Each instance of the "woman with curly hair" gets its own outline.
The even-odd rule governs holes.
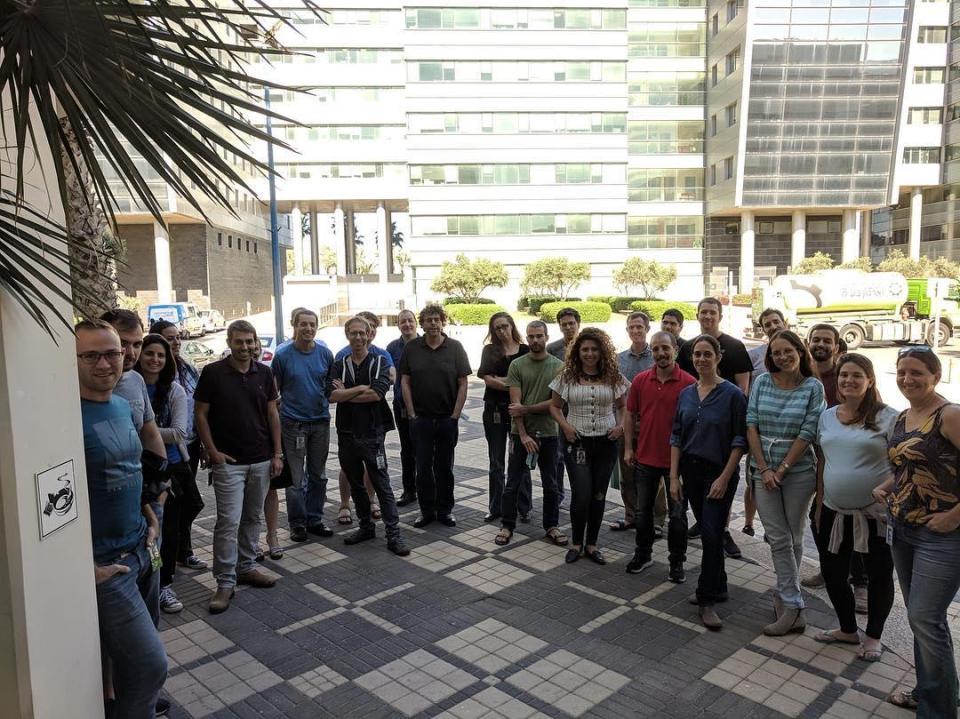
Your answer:
[[[602,521],[610,475],[617,460],[618,441],[623,433],[623,410],[628,384],[619,371],[615,349],[608,335],[597,328],[584,328],[572,343],[560,374],[550,385],[552,392],[551,414],[558,423],[567,441],[564,458],[571,485],[572,546],[567,552],[565,562],[576,562],[581,553],[599,565],[607,563],[596,546]],[[567,416],[563,412],[564,402],[568,409]]]

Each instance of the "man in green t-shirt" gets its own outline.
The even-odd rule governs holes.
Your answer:
[[[497,545],[507,545],[515,529],[517,513],[517,496],[524,468],[539,466],[543,492],[543,526],[549,539],[558,546],[565,546],[569,540],[559,531],[559,495],[556,478],[558,443],[558,426],[549,413],[551,394],[549,385],[563,366],[563,362],[547,353],[547,325],[541,321],[533,321],[526,326],[526,337],[530,352],[510,363],[506,381],[510,396],[511,442],[506,485],[501,500],[501,529],[494,540]]]

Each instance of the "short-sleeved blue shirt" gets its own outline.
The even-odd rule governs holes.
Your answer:
[[[142,447],[129,402],[115,394],[109,401],[103,402],[81,399],[81,407],[88,491],[90,503],[94,559],[99,564],[110,562],[123,553],[131,551],[138,545],[146,530],[146,522],[141,509],[142,476],[141,463]]]
[[[392,341],[388,344],[386,349],[391,358],[394,367],[399,367],[400,363],[406,343],[406,341],[401,337]],[[396,406],[403,407],[403,401],[401,385],[401,375],[397,371],[393,392],[393,401]]]
[[[280,408],[280,418],[294,422],[330,421],[329,404],[325,395],[326,377],[333,363],[332,353],[325,343],[317,341],[312,351],[307,353],[300,351],[293,342],[283,345],[277,349],[271,367],[281,399]]]

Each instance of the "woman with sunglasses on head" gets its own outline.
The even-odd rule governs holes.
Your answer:
[[[184,390],[176,380],[176,366],[169,343],[160,334],[149,334],[144,338],[140,356],[134,369],[143,376],[161,437],[164,441],[171,479],[171,489],[165,502],[161,530],[160,608],[167,613],[179,613],[183,608],[172,587],[177,558],[180,551],[180,497],[183,493],[183,485],[191,480],[190,457],[186,444],[188,428],[187,398]]]
[[[775,636],[804,631],[805,615],[800,579],[805,519],[816,490],[815,456],[811,446],[815,438],[820,415],[826,407],[823,386],[815,376],[811,358],[802,340],[793,331],[783,330],[770,337],[764,362],[768,372],[758,377],[750,391],[746,419],[754,497],[770,548],[776,576],[774,603],[776,620],[762,629],[765,635]]]
[[[485,382],[483,420],[484,431],[488,447],[489,474],[488,495],[488,514],[484,517],[484,522],[493,522],[501,517],[501,502],[504,486],[506,456],[511,420],[508,410],[510,402],[509,391],[506,385],[507,372],[512,361],[528,353],[530,348],[524,344],[511,315],[505,312],[497,312],[489,319],[487,342],[483,349],[477,376]],[[526,521],[532,504],[532,488],[529,470],[525,470],[518,497],[518,511],[521,521]]]
[[[882,653],[881,635],[894,600],[893,559],[885,538],[886,507],[874,499],[872,491],[893,476],[887,449],[888,439],[899,413],[882,402],[876,386],[876,376],[871,361],[859,353],[842,355],[836,365],[838,404],[824,411],[819,420],[816,444],[818,460],[814,529],[825,585],[840,624],[839,628],[820,633],[815,638],[818,642],[860,645],[859,657],[867,661],[879,661]],[[861,640],[857,625],[855,597],[848,578],[853,551],[862,554],[869,582],[867,627]]]
[[[628,383],[620,373],[615,349],[608,335],[601,330],[590,327],[582,330],[568,349],[563,369],[550,385],[552,396],[550,411],[567,440],[564,459],[571,486],[571,520],[573,537],[565,558],[566,563],[575,562],[582,554],[601,566],[607,563],[596,545],[602,523],[610,477],[618,457],[618,440],[623,436],[623,413]],[[563,412],[564,402],[568,408],[567,416]]]
[[[888,502],[892,526],[892,552],[914,639],[914,658],[917,680],[915,690],[893,694],[888,701],[901,707],[914,708],[922,719],[955,718],[958,706],[958,680],[951,635],[947,619],[947,609],[960,589],[960,416],[960,406],[950,403],[935,390],[943,375],[940,360],[929,346],[903,348],[897,359],[897,386],[911,406],[899,414],[889,441],[889,458],[893,465],[893,477],[874,490],[874,497],[880,502]]]

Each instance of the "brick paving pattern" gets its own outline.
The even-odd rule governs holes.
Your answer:
[[[495,526],[481,523],[486,509],[486,450],[480,419],[479,385],[472,383],[457,451],[457,527],[412,528],[416,507],[401,508],[402,529],[413,552],[403,560],[387,552],[381,526],[376,541],[344,547],[344,528],[336,524],[338,466],[334,439],[328,471],[328,524],[339,532],[334,538],[293,545],[282,528],[285,558],[263,564],[281,580],[269,591],[238,586],[230,611],[213,617],[206,612],[213,581],[210,574],[178,569],[175,588],[186,607],[180,615],[164,615],[161,629],[171,662],[165,689],[175,718],[330,717],[449,717],[453,718],[612,717],[910,717],[882,700],[889,692],[912,682],[911,658],[886,651],[880,663],[859,662],[854,647],[820,645],[811,636],[836,622],[832,610],[812,594],[806,634],[768,639],[761,630],[772,618],[770,559],[759,539],[742,538],[746,560],[727,562],[731,600],[718,607],[726,625],[720,633],[706,632],[687,598],[695,587],[700,557],[698,541],[690,540],[685,585],[667,583],[666,541],[655,543],[654,566],[636,577],[623,572],[633,548],[633,533],[601,533],[600,543],[610,563],[602,568],[583,559],[569,566],[562,561],[565,549],[546,542],[540,527],[538,477],[534,475],[534,510],[506,547],[494,546]],[[196,526],[197,554],[208,560],[215,514],[212,490],[202,487],[207,506]],[[391,432],[387,445],[396,494],[400,496],[397,435]],[[608,521],[622,516],[617,490],[608,493]]]

